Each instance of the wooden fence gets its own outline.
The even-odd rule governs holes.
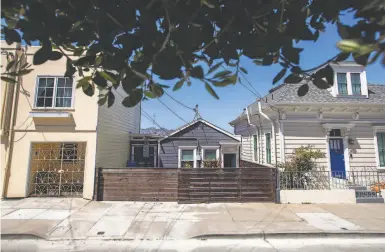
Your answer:
[[[269,168],[256,168],[238,169],[234,168],[220,169],[179,169],[178,176],[178,202],[182,203],[221,202],[267,202],[265,201],[275,202],[276,188],[276,173],[275,169]]]
[[[96,175],[95,194],[94,198],[97,200],[112,201],[177,201],[178,169],[150,168],[146,169],[140,168],[97,168]]]
[[[263,167],[242,169],[232,168],[219,169],[209,168],[190,169],[160,168],[97,168],[96,173],[94,199],[99,200],[112,201],[116,200],[121,201],[177,201],[181,203],[228,202],[275,202],[276,177],[276,173],[275,169]]]

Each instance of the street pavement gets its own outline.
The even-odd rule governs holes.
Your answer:
[[[38,251],[46,252],[57,251],[124,251],[147,252],[151,251],[164,252],[226,252],[246,252],[251,251],[274,252],[278,251],[291,252],[297,251],[302,252],[317,252],[332,251],[343,252],[368,251],[372,252],[385,251],[385,240],[382,238],[368,238],[360,239],[340,238],[306,239],[297,238],[283,239],[218,239],[198,240],[194,239],[184,240],[160,240],[156,241],[140,240],[131,241],[125,240],[75,240],[57,241],[35,240],[2,240],[2,251],[8,252],[19,251],[27,252]]]
[[[142,240],[153,241],[181,241],[194,238],[211,240],[218,237],[229,237],[233,239],[259,238],[270,239],[287,234],[316,237],[327,235],[331,237],[338,235],[367,234],[384,237],[385,233],[385,204],[304,204],[300,205],[292,204],[253,203],[180,204],[168,202],[99,202],[73,198],[28,198],[16,200],[6,200],[1,202],[1,227],[2,239],[12,243],[12,239],[19,239],[20,235],[30,235],[51,241],[69,242],[73,240],[105,240],[138,241]]]

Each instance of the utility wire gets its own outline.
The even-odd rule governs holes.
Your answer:
[[[158,98],[156,99],[162,104],[171,112],[181,120],[185,122],[185,123],[189,123],[185,120],[175,112],[171,109],[164,103]]]
[[[194,111],[195,109],[184,104],[176,99],[165,91],[164,92],[164,93],[176,102],[180,104],[181,105],[186,108]]]

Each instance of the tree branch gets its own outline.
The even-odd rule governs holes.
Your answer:
[[[217,40],[230,26],[234,21],[235,19],[234,15],[227,25],[221,30],[219,32],[215,38],[202,48],[198,49],[199,50],[204,50]]]

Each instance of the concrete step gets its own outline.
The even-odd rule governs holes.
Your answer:
[[[347,187],[350,189],[353,189],[357,191],[357,190],[362,191],[363,190],[367,190],[369,189],[365,186],[354,186],[352,185]]]
[[[366,190],[356,190],[355,192],[356,198],[362,198],[367,197],[372,198],[372,197],[376,198],[377,197],[377,193],[372,191]]]
[[[356,198],[356,203],[384,203],[384,198],[380,197],[375,198],[367,197],[364,197],[360,198]]]

